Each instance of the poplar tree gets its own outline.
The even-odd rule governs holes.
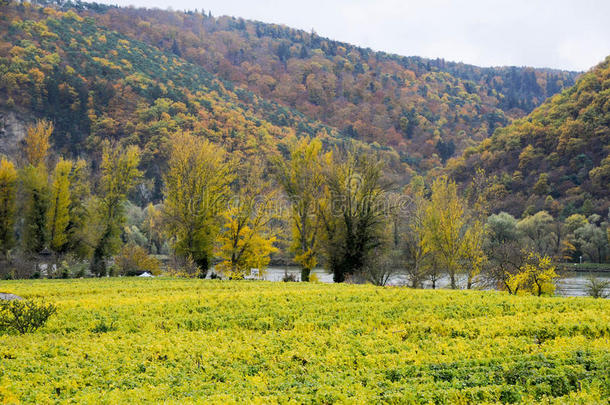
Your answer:
[[[449,274],[452,289],[457,288],[457,276],[462,267],[461,263],[464,253],[464,236],[466,229],[466,223],[464,203],[459,197],[457,191],[457,185],[443,176],[435,180],[431,188],[431,200],[426,209],[425,229],[427,233],[426,238],[436,263]]]
[[[132,146],[125,148],[119,145],[113,147],[106,145],[103,150],[101,169],[102,173],[100,184],[100,196],[98,210],[101,232],[94,247],[92,263],[92,272],[100,277],[106,274],[106,259],[119,251],[121,244],[120,236],[125,220],[124,206],[128,194],[142,174],[138,169],[140,158],[140,151],[138,147]]]
[[[326,181],[326,194],[321,211],[325,232],[324,242],[328,265],[333,274],[334,282],[344,282],[346,276],[360,273],[372,258],[373,252],[384,244],[387,220],[386,199],[391,184],[384,179],[382,162],[363,154],[355,154],[350,152],[344,161],[334,160],[327,168],[325,173]]]
[[[223,149],[202,138],[186,133],[178,133],[171,137],[172,148],[168,164],[168,169],[164,179],[164,194],[163,215],[166,225],[166,233],[171,237],[174,253],[184,259],[193,261],[205,276],[210,265],[215,240],[218,234],[221,214],[230,196],[230,185],[234,177],[231,166]]]
[[[2,157],[0,164],[0,253],[6,259],[8,252],[15,246],[14,230],[16,211],[17,179],[18,179],[17,172],[12,162]]]
[[[36,255],[46,248],[48,243],[47,220],[47,216],[49,205],[49,197],[48,176],[47,171],[45,166],[41,164],[34,166],[30,164],[21,170],[21,181],[23,193],[23,206],[24,214],[23,235],[22,242],[24,251],[30,254]]]
[[[91,208],[95,205],[91,195],[90,173],[88,163],[82,159],[78,159],[73,165],[70,173],[69,180],[70,187],[69,221],[67,229],[68,245],[68,250],[80,258],[83,259],[90,257],[93,243],[91,230],[92,222]]]
[[[22,199],[24,214],[23,236],[22,240],[24,251],[30,254],[38,254],[46,247],[48,241],[47,222],[47,215],[49,204],[49,198],[48,175],[46,163],[48,152],[50,145],[49,139],[53,129],[53,123],[43,120],[28,127],[25,142],[25,154],[28,164],[21,170],[21,179],[23,194]]]
[[[34,125],[29,126],[27,129],[27,134],[25,140],[26,143],[25,148],[25,153],[27,161],[33,166],[37,166],[45,164],[49,148],[50,148],[50,136],[54,129],[53,123],[45,120],[40,120]]]
[[[405,218],[406,222],[404,238],[404,253],[406,260],[406,272],[410,279],[411,287],[416,288],[421,286],[430,269],[430,245],[426,237],[426,229],[425,220],[429,202],[424,195],[424,185],[423,178],[419,176],[415,176],[412,180],[408,188],[412,200],[407,214]]]
[[[71,161],[60,158],[55,167],[50,188],[50,198],[49,207],[47,215],[47,229],[51,249],[58,253],[64,252],[68,241],[68,237],[67,228],[69,224],[69,210],[71,197],[70,196],[70,175],[73,165]]]

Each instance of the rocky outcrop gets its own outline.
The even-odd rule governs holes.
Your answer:
[[[0,111],[0,155],[5,155],[11,157],[16,157],[21,144],[27,133],[27,124],[26,120],[22,119],[19,115],[12,111]]]

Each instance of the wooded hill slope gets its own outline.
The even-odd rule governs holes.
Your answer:
[[[528,113],[548,97],[573,84],[577,73],[543,69],[507,67],[497,68],[482,68],[464,64],[387,54],[320,37],[316,34],[277,25],[226,17],[216,18],[205,12],[185,12],[112,7],[82,3],[60,3],[62,7],[94,18],[96,23],[175,55],[203,67],[210,72],[250,90],[259,96],[296,109],[311,119],[323,122],[351,138],[392,147],[399,152],[403,161],[424,171],[442,165],[446,159],[488,137],[494,129]]]
[[[294,110],[265,99],[216,77],[200,67],[171,54],[98,25],[89,17],[83,18],[71,10],[64,12],[49,7],[43,8],[34,5],[12,3],[2,6],[0,20],[0,111],[15,111],[29,119],[46,117],[56,124],[52,139],[54,150],[66,156],[90,156],[94,162],[99,161],[100,144],[104,139],[119,140],[125,144],[136,144],[143,149],[143,166],[151,183],[148,188],[158,193],[158,183],[164,165],[168,135],[177,131],[189,131],[221,144],[238,160],[256,154],[267,157],[280,152],[285,141],[298,135],[318,136],[328,144],[344,143],[337,131]],[[398,171],[406,165],[400,163],[397,156],[386,148],[390,167]]]
[[[466,150],[463,156],[448,163],[448,167],[457,181],[468,182],[478,168],[484,169],[488,175],[494,177],[495,208],[519,215],[523,212],[531,213],[544,209],[564,217],[578,211],[585,214],[596,213],[607,214],[610,200],[610,56],[605,61],[581,76],[575,85],[548,100],[529,115],[504,128],[497,129],[493,136],[476,147]]]
[[[411,173],[437,173],[450,157],[466,153],[449,164],[455,179],[469,183],[478,167],[495,177],[496,207],[517,214],[545,209],[562,214],[576,210],[602,212],[608,205],[608,174],[607,61],[581,78],[572,89],[577,73],[517,67],[481,68],[464,64],[375,52],[287,27],[227,17],[216,18],[205,12],[182,12],[115,7],[58,1],[38,4],[9,2],[0,7],[0,113],[14,111],[31,120],[44,117],[54,121],[53,146],[57,152],[68,155],[88,155],[97,163],[100,143],[107,138],[142,147],[149,192],[158,195],[169,133],[186,130],[221,144],[239,160],[257,153],[266,156],[284,152],[287,140],[304,135],[321,137],[327,145],[353,143],[382,153],[391,170],[406,182]],[[521,119],[549,96],[565,91]],[[512,126],[501,128],[516,119]]]

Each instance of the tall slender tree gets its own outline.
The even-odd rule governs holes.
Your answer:
[[[427,235],[425,227],[426,210],[429,203],[424,196],[424,186],[423,179],[419,176],[415,176],[408,188],[411,201],[406,212],[403,250],[406,261],[406,272],[410,280],[411,287],[416,288],[421,286],[430,268],[430,244],[426,237]]]
[[[90,212],[94,202],[91,197],[90,171],[87,162],[82,159],[78,159],[73,165],[69,178],[70,189],[69,190],[70,197],[69,212],[69,223],[67,228],[68,240],[68,250],[79,258],[83,259],[89,257],[94,243],[91,235],[95,232],[90,232],[92,225],[91,219],[95,216]]]
[[[202,138],[186,133],[179,133],[172,136],[171,141],[172,148],[164,181],[164,194],[163,215],[165,220],[167,233],[173,240],[174,253],[185,259],[194,261],[204,276],[210,265],[215,239],[218,233],[221,213],[230,197],[230,185],[234,177],[226,152],[221,148]]]
[[[37,254],[47,247],[48,240],[47,223],[47,217],[49,202],[48,172],[46,164],[50,143],[50,137],[53,130],[53,123],[42,120],[28,127],[25,139],[25,156],[28,164],[22,169],[20,174],[23,194],[21,201],[23,205],[24,217],[22,242],[24,251],[29,254]]]
[[[290,217],[292,225],[292,244],[290,248],[294,255],[294,260],[301,265],[301,281],[309,281],[310,271],[316,267],[321,230],[320,203],[323,197],[323,191],[324,177],[322,172],[323,160],[330,159],[330,154],[323,154],[321,141],[314,139],[302,138],[291,148],[289,160],[277,159],[275,163],[279,182],[290,201],[291,206]]]
[[[46,160],[50,146],[50,137],[54,129],[53,123],[45,120],[40,120],[34,125],[29,126],[27,129],[27,134],[25,140],[26,143],[25,148],[25,153],[27,161],[33,166],[37,166],[46,164]]]
[[[2,258],[6,258],[9,251],[14,247],[15,243],[14,226],[15,226],[16,206],[17,184],[18,175],[13,163],[4,158],[0,159],[0,252]]]
[[[106,274],[106,259],[119,251],[121,241],[120,237],[125,218],[124,207],[129,191],[135,186],[136,182],[141,176],[138,166],[140,161],[140,150],[135,146],[124,147],[120,145],[111,146],[107,144],[104,146],[101,165],[102,173],[100,184],[100,195],[98,211],[101,230],[93,251],[92,270],[94,274],[101,276]]]
[[[425,220],[426,236],[436,263],[450,275],[451,288],[457,288],[457,276],[462,267],[461,262],[464,252],[464,236],[466,229],[465,209],[463,201],[458,196],[456,183],[443,176],[434,181],[431,188],[431,200],[427,207]]]
[[[49,208],[47,214],[47,229],[51,249],[59,254],[64,252],[68,242],[68,237],[67,228],[69,224],[70,190],[70,176],[72,168],[72,161],[60,159],[55,166],[50,189],[50,197]]]
[[[49,204],[49,198],[48,175],[46,168],[42,163],[37,166],[29,164],[20,173],[23,196],[21,199],[23,205],[24,217],[22,239],[23,250],[30,255],[35,255],[39,253],[47,247],[48,240],[47,223],[47,216]]]

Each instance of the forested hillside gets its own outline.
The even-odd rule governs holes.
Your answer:
[[[541,69],[506,67],[500,68],[481,68],[465,64],[386,54],[323,38],[315,34],[276,25],[225,17],[216,18],[205,12],[180,12],[112,7],[65,2],[62,7],[90,16],[99,24],[194,63],[225,79],[247,88],[259,96],[296,109],[311,119],[320,120],[348,137],[392,147],[398,151],[404,161],[424,171],[441,165],[450,157],[486,138],[498,127],[506,125],[513,118],[525,115],[549,96],[573,84],[576,73]]]
[[[461,158],[449,162],[448,166],[457,181],[469,181],[477,168],[483,168],[489,176],[494,176],[496,198],[495,208],[520,215],[523,211],[531,213],[544,209],[564,217],[579,211],[586,215],[596,212],[602,214],[608,213],[610,191],[610,57],[582,76],[574,86],[551,98],[528,116],[507,127],[496,130],[493,136],[474,148],[468,149]]]
[[[28,118],[44,117],[54,122],[53,146],[56,151],[68,156],[93,156],[95,161],[99,161],[100,144],[104,139],[119,140],[124,144],[135,144],[143,149],[142,163],[149,179],[160,180],[168,136],[178,131],[188,131],[223,145],[237,160],[256,154],[269,157],[281,150],[282,141],[300,135],[316,136],[328,143],[342,142],[337,131],[294,110],[263,99],[254,94],[215,77],[200,67],[138,41],[96,25],[91,18],[84,18],[71,11],[63,12],[31,5],[11,3],[2,7],[0,51],[0,110],[20,112]],[[391,165],[398,170],[399,160],[388,157]],[[158,187],[151,183],[154,192],[158,194]]]

